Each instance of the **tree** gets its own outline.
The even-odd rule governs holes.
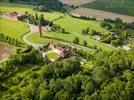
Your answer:
[[[37,12],[35,14],[35,19],[38,20],[39,18]]]
[[[113,40],[111,41],[111,45],[115,46],[116,48],[119,44],[119,40],[117,39],[118,40]]]
[[[87,82],[84,88],[86,94],[89,94],[93,93],[95,87],[93,83],[91,82]]]
[[[49,64],[51,62],[49,58],[46,56],[44,56],[43,60],[44,64]]]
[[[51,100],[51,96],[49,91],[47,90],[45,90],[41,89],[39,96],[39,100]]]
[[[45,26],[46,25],[45,22],[44,15],[42,13],[39,18],[39,23],[40,25]]]
[[[75,37],[73,41],[73,43],[78,44],[79,44],[79,37]]]
[[[87,46],[87,42],[86,39],[83,43],[84,46]]]

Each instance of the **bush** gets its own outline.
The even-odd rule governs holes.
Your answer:
[[[87,41],[84,41],[83,44],[85,46],[87,46]]]
[[[111,46],[112,45],[116,47],[118,46],[120,41],[118,40],[112,40],[111,42]]]
[[[26,15],[20,15],[22,16],[18,16],[17,19],[20,21],[26,21],[27,18],[28,20],[28,16]]]
[[[79,37],[75,37],[73,41],[73,43],[78,44],[79,44]]]

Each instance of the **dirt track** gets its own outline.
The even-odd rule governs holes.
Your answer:
[[[82,7],[80,7],[76,9],[71,12],[73,14],[79,15],[83,15],[93,17],[95,17],[99,20],[103,20],[105,18],[109,18],[114,19],[118,17],[120,18],[125,22],[134,22],[134,17],[125,15],[120,15],[122,14],[108,12],[100,10],[96,10]]]
[[[93,0],[59,0],[65,4],[78,6],[88,3],[95,1]]]

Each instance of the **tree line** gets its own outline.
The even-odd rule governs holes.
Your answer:
[[[22,44],[19,40],[12,38],[8,36],[3,35],[5,34],[0,33],[0,42],[4,42],[12,45],[19,46]]]

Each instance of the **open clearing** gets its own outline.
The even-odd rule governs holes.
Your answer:
[[[29,31],[28,25],[25,23],[21,22],[8,19],[2,18],[0,18],[0,33],[2,33],[6,36],[8,36],[12,38],[17,39],[22,42],[23,42],[21,38],[21,37]]]
[[[111,12],[118,13],[126,15],[134,16],[134,0],[95,0],[95,1],[88,3],[82,6],[84,7],[94,9],[107,11]]]
[[[122,15],[117,13],[113,13],[105,11],[99,10],[89,9],[91,8],[88,8],[80,7],[76,9],[71,12],[73,14],[79,15],[83,15],[91,17],[95,17],[99,20],[103,20],[105,18],[109,18],[114,19],[118,17],[120,18],[125,22],[134,22],[134,17],[125,15]]]
[[[79,6],[85,4],[90,3],[96,0],[59,0],[63,3],[69,5]]]
[[[1,62],[8,57],[9,57],[9,55],[13,53],[15,50],[12,46],[2,43],[0,43],[0,62]]]

